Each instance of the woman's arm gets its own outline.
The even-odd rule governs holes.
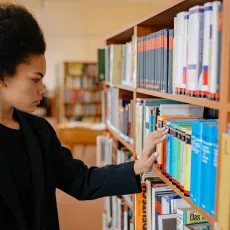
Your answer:
[[[117,165],[108,165],[102,168],[94,167],[89,168],[80,160],[73,159],[72,154],[67,148],[61,146],[61,144],[53,129],[49,124],[51,131],[51,138],[50,151],[55,155],[56,161],[57,187],[72,196],[80,200],[88,200],[108,196],[130,194],[141,192],[140,178],[139,174],[145,173],[151,170],[157,156],[154,156],[153,152],[154,146],[164,140],[167,130],[163,130],[151,133],[147,136],[144,148],[141,154],[141,158],[142,159]]]
[[[126,194],[137,193],[141,191],[140,180],[140,176],[135,176],[134,171],[134,162],[130,162],[117,165],[110,165],[100,168],[96,167],[92,167],[88,168],[83,162],[79,160],[73,159],[70,151],[67,148],[61,147],[60,156],[58,178],[58,188],[62,190],[72,196],[80,200],[89,200],[107,196],[120,195]]]

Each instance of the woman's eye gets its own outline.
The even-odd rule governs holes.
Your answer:
[[[36,83],[37,83],[41,80],[39,79],[34,79],[33,81]]]

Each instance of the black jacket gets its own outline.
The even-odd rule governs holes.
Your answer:
[[[23,135],[26,141],[26,145],[30,158],[32,168],[33,198],[33,204],[32,216],[33,230],[59,230],[59,225],[56,201],[56,187],[79,200],[89,200],[107,196],[137,193],[141,191],[140,181],[140,177],[134,175],[133,162],[126,163],[118,165],[114,165],[106,166],[101,168],[93,167],[88,168],[82,161],[73,159],[70,151],[66,148],[62,147],[57,137],[55,132],[51,126],[45,119],[16,110]],[[26,223],[24,223],[18,200],[12,175],[6,161],[5,155],[0,148],[0,230],[21,230],[26,229]]]

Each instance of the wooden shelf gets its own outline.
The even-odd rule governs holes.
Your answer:
[[[102,115],[99,113],[87,115],[85,114],[78,114],[70,113],[66,113],[66,116],[69,117],[79,116],[82,117],[92,117],[97,116],[97,117]]]
[[[120,84],[113,85],[109,83],[111,82],[105,81],[104,82],[104,83],[106,86],[113,87],[128,91],[133,92],[135,88],[133,87]]]
[[[130,203],[124,194],[123,196],[122,194],[122,197],[129,208],[130,209],[133,211],[133,205],[131,204]]]
[[[64,88],[67,90],[79,92],[80,91],[95,91],[99,89],[97,88],[94,87],[90,88]]]
[[[101,102],[99,101],[93,101],[89,102],[65,102],[65,104],[70,105],[80,104],[84,105],[93,104],[101,104]]]
[[[130,86],[126,86],[121,84],[117,85],[115,85],[115,87],[120,89],[133,92],[134,90],[134,88]]]
[[[67,78],[68,77],[79,77],[77,78],[82,77],[95,78],[98,76],[94,75],[90,75],[85,73],[79,74],[71,74],[67,73],[65,77]]]
[[[107,40],[107,44],[114,44],[122,42],[123,43],[130,41],[134,33],[134,25],[130,25],[130,26],[124,28],[118,31],[107,36],[106,37],[105,39]]]
[[[134,146],[131,144],[122,139],[119,134],[118,134],[112,130],[107,126],[107,130],[111,133],[113,137],[125,146],[130,152],[134,153]]]
[[[137,91],[137,93],[143,94],[145,95],[149,95],[155,97],[163,98],[177,101],[191,104],[205,107],[215,109],[220,109],[220,103],[217,101],[212,101],[207,99],[197,98],[181,95],[171,94],[154,91],[145,89],[138,88]],[[138,94],[137,94],[137,98],[138,98]]]
[[[154,165],[153,172],[160,177],[162,181],[163,181],[171,188],[183,199],[194,209],[198,211],[209,223],[214,224],[214,218],[210,215],[204,211],[199,207],[193,204],[193,202],[188,198],[190,197],[185,196],[183,192],[182,192],[168,180],[164,174],[155,166]]]

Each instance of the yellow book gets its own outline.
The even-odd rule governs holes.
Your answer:
[[[219,197],[217,197],[218,201],[218,214],[217,212],[218,218],[218,226],[219,226],[221,230],[229,230],[230,228],[230,181],[229,177],[230,173],[230,135],[226,134],[222,134],[221,138],[220,160],[219,165],[221,165],[220,169],[219,180],[219,189],[218,186],[219,192]]]
[[[177,230],[184,230],[184,225],[191,224],[205,223],[207,222],[204,217],[199,214],[200,213],[196,211],[191,208],[180,208],[178,209],[177,210]]]

